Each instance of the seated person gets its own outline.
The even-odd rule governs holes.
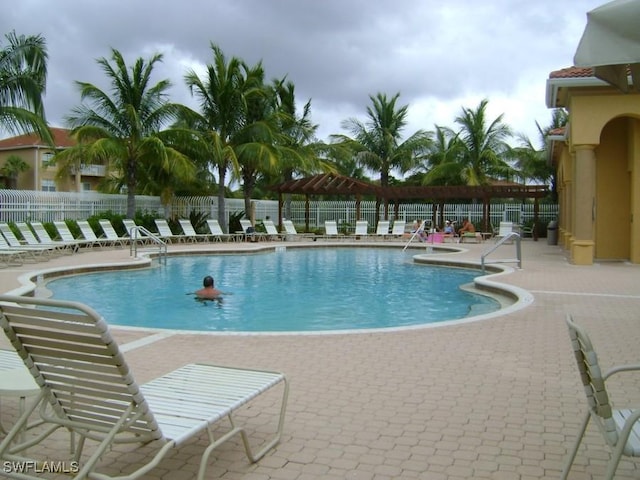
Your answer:
[[[468,220],[464,218],[462,227],[458,230],[460,237],[459,241],[462,242],[465,237],[469,238],[473,238],[481,240],[480,234],[476,233],[475,227],[474,227],[473,223]]]
[[[444,227],[443,231],[446,236],[455,236],[455,230],[453,226],[449,220],[448,219],[445,223],[445,227]]]
[[[420,241],[424,242],[426,241],[428,237],[424,230],[424,222],[421,220],[416,220],[414,223],[414,227],[413,231],[416,235]]]
[[[473,224],[467,219],[464,219],[461,227],[458,232],[461,236],[466,233],[475,233],[475,228]]]

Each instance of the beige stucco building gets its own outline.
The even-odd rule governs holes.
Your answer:
[[[51,162],[56,151],[74,146],[75,142],[69,135],[69,130],[58,128],[51,128],[52,135],[55,143],[55,149],[43,142],[36,134],[27,134],[0,140],[0,169],[6,164],[8,157],[17,156],[29,167],[24,171],[18,174],[16,188],[20,190],[61,191],[81,192],[83,191],[96,190],[99,181],[106,176],[106,167],[102,165],[83,165],[61,178],[57,176],[58,166]],[[3,177],[0,181],[1,185],[6,186],[9,180]]]
[[[624,93],[595,77],[591,68],[572,67],[551,73],[547,82],[546,99],[548,108],[565,108],[569,113],[569,123],[563,131],[550,136],[550,157],[557,169],[557,183],[559,207],[559,241],[570,253],[571,262],[580,265],[589,265],[597,261],[622,260],[640,264],[640,93]]]

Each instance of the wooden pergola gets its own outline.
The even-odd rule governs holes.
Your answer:
[[[273,187],[272,190],[277,191],[279,195],[278,224],[282,224],[283,194],[305,194],[305,228],[309,230],[310,212],[310,200],[312,196],[331,195],[341,195],[355,197],[356,201],[356,218],[360,219],[360,203],[363,196],[374,196],[378,201],[383,200],[385,209],[385,218],[388,217],[388,204],[393,202],[396,216],[398,215],[401,202],[411,200],[430,200],[435,204],[444,204],[446,200],[455,199],[472,199],[481,200],[483,205],[483,228],[489,232],[490,204],[492,198],[534,198],[534,223],[538,221],[539,199],[549,195],[549,187],[545,185],[522,185],[513,183],[482,186],[394,186],[384,187],[337,174],[328,173],[289,181]],[[434,223],[442,223],[443,219],[436,218],[436,212],[434,207],[433,218]],[[439,208],[441,216],[443,209]]]

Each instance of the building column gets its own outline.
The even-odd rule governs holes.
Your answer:
[[[593,264],[594,253],[595,249],[594,234],[596,210],[596,166],[595,145],[574,145],[575,153],[573,196],[573,212],[574,210],[571,246],[571,259],[574,264],[581,265],[589,265]]]
[[[560,221],[560,240],[561,244],[565,250],[570,248],[571,239],[572,231],[571,233],[573,213],[572,207],[573,191],[572,180],[568,180],[563,183],[562,200],[560,203],[562,209],[559,211]]]

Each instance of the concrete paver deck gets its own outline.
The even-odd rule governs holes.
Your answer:
[[[396,332],[325,335],[226,336],[187,334],[160,337],[127,350],[125,355],[139,383],[190,362],[205,362],[285,371],[292,383],[283,441],[257,464],[249,464],[238,439],[230,441],[214,454],[206,478],[257,480],[353,479],[358,480],[408,479],[450,480],[480,478],[501,480],[558,478],[567,451],[575,437],[586,404],[563,320],[567,312],[588,329],[605,369],[616,364],[640,363],[640,266],[623,263],[601,263],[588,267],[570,265],[562,248],[528,240],[522,242],[523,268],[495,278],[501,283],[517,286],[532,293],[535,301],[524,309],[478,322]],[[61,257],[48,262],[0,270],[0,290],[5,293],[21,286],[18,277],[31,270],[117,261],[132,263],[127,249],[116,249]],[[194,477],[206,438],[180,448],[145,477],[149,479],[180,480]],[[601,479],[609,456],[599,433],[590,427],[569,477],[573,479]],[[248,423],[253,442],[267,435],[276,414],[277,399],[267,396],[239,416]],[[148,445],[132,451],[117,445],[102,460],[111,472],[129,471],[153,450]],[[640,405],[640,375],[630,375],[624,382],[614,381],[609,386],[613,395]],[[66,435],[59,433],[60,442],[48,442],[31,450],[41,458],[56,461],[68,458]],[[154,332],[114,328],[114,335],[123,346],[149,336]],[[639,479],[640,470],[638,462],[622,459],[615,479]],[[458,259],[478,261],[488,244],[462,245],[465,251],[449,255]],[[170,246],[170,250],[236,248],[233,244]],[[18,407],[3,400],[2,421],[10,424]],[[69,478],[64,475],[43,475],[43,478]]]

